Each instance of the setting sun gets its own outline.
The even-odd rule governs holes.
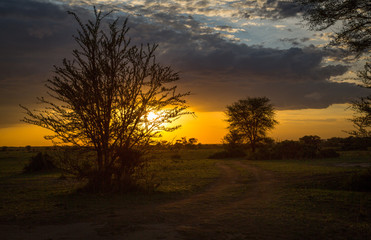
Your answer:
[[[150,112],[149,112],[147,116],[147,120],[151,122],[158,119],[159,115],[152,111]]]

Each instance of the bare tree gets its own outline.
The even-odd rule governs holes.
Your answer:
[[[248,143],[251,147],[252,151],[255,152],[257,143],[263,139],[266,135],[267,131],[271,130],[278,122],[274,118],[275,115],[273,106],[268,98],[264,97],[259,97],[257,98],[249,98],[238,101],[227,107],[226,116],[227,114],[227,121],[230,125],[228,127],[231,133],[240,134],[241,139]]]
[[[124,169],[135,168],[133,161],[137,160],[146,146],[163,131],[172,131],[180,127],[167,125],[188,112],[186,103],[183,97],[190,93],[177,93],[177,86],[172,83],[180,79],[178,73],[173,71],[170,67],[162,66],[156,61],[155,52],[157,45],[132,45],[128,36],[127,18],[121,25],[118,18],[114,20],[109,19],[111,12],[105,14],[94,8],[95,20],[84,24],[74,12],[68,12],[75,18],[79,25],[78,35],[73,37],[80,48],[73,50],[73,60],[63,59],[62,66],[54,66],[55,76],[47,81],[48,94],[52,101],[42,97],[37,99],[46,107],[42,110],[31,110],[22,106],[27,115],[22,121],[51,130],[55,134],[45,137],[57,144],[64,144],[71,145],[77,148],[85,148],[94,149],[95,157],[90,171],[79,169],[80,173],[85,172],[83,177],[87,177],[95,186],[98,190],[108,188],[116,183],[121,184],[122,180],[126,178]],[[155,117],[148,118],[149,113],[154,113]]]

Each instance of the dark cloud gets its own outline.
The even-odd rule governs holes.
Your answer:
[[[186,91],[191,90],[194,95],[190,97],[190,104],[204,111],[223,111],[226,105],[238,99],[250,96],[266,96],[272,99],[276,106],[281,109],[324,108],[335,103],[343,103],[349,101],[349,97],[362,96],[364,90],[348,83],[336,83],[328,81],[331,77],[340,76],[348,70],[348,65],[324,65],[324,59],[328,57],[340,58],[340,51],[328,50],[320,50],[313,47],[282,49],[278,49],[241,44],[227,40],[222,35],[206,27],[191,16],[179,14],[176,6],[167,6],[168,12],[159,7],[154,13],[144,6],[131,6],[125,5],[125,9],[139,14],[131,14],[129,20],[130,32],[133,43],[159,43],[158,58],[161,63],[171,66],[181,73],[182,79],[179,83],[180,87]],[[62,4],[56,5],[52,3],[20,0],[0,2],[0,31],[5,33],[0,40],[0,91],[1,109],[12,111],[6,118],[2,118],[0,124],[4,125],[13,123],[22,117],[15,118],[14,110],[19,103],[26,104],[34,102],[35,97],[44,95],[43,82],[51,75],[52,65],[59,64],[64,57],[69,58],[71,51],[76,45],[71,37],[76,31],[77,26],[72,17],[65,12],[72,9]],[[266,6],[273,4],[283,10],[276,11],[285,17],[295,14],[281,1],[267,1]],[[91,15],[82,8],[73,7],[84,20]],[[218,27],[230,31],[230,26],[222,25]],[[209,1],[201,1],[200,5],[209,6]],[[293,38],[286,41],[299,41]],[[123,14],[115,12],[116,17]]]
[[[154,41],[160,44],[159,50],[161,54],[159,58],[162,63],[170,65],[181,72],[183,77],[182,86],[186,89],[190,89],[194,94],[191,99],[198,108],[207,111],[224,110],[225,105],[235,100],[249,96],[267,96],[273,99],[279,109],[324,108],[332,104],[349,102],[352,97],[365,95],[365,90],[349,83],[337,83],[329,81],[332,77],[341,76],[348,70],[350,66],[341,64],[328,65],[324,63],[325,58],[341,58],[345,55],[341,50],[327,49],[318,49],[312,46],[303,48],[275,49],[234,43],[225,39],[219,34],[211,32],[206,32],[192,19],[193,28],[189,29],[183,26],[180,19],[176,29],[168,28],[164,29],[160,26],[149,25],[136,18],[133,29],[136,39],[143,41]]]
[[[62,18],[66,18],[65,12],[63,10],[63,5],[56,5],[51,3],[28,0],[2,0],[0,4],[0,16],[3,18],[30,19],[33,20],[40,19],[49,20],[53,19],[58,20]]]
[[[44,2],[27,0],[4,0],[0,2],[0,31],[2,35],[0,39],[0,108],[4,109],[0,124],[2,126],[7,126],[11,124],[18,123],[21,118],[21,110],[17,104],[31,105],[36,101],[36,97],[45,95],[44,82],[52,75],[53,65],[61,63],[63,57],[69,57],[74,44],[72,36],[76,31],[76,24],[70,15],[69,17],[66,10],[73,10],[79,12],[83,17],[89,13],[79,8],[70,8],[63,5],[56,5],[48,2]]]
[[[299,16],[298,15],[303,12],[303,8],[299,4],[294,1],[286,0],[256,0],[254,1],[246,1],[236,2],[231,4],[234,8],[240,9],[240,17],[250,18],[251,16],[257,17],[255,16],[274,19],[280,19]]]

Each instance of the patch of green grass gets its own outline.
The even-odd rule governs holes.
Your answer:
[[[278,180],[283,184],[280,190],[279,198],[271,207],[271,219],[276,215],[280,215],[280,221],[285,225],[293,229],[287,231],[304,231],[303,239],[308,238],[333,239],[365,239],[366,236],[370,236],[371,208],[371,193],[367,192],[353,191],[350,185],[351,176],[363,173],[366,169],[352,164],[346,165],[341,163],[362,163],[369,162],[370,152],[344,152],[340,158],[332,159],[300,160],[262,161],[249,161],[253,164],[259,167],[273,172]],[[305,232],[310,230],[305,238]],[[306,227],[301,229],[300,224]],[[338,231],[342,228],[342,232]],[[313,230],[316,231],[314,235]]]
[[[9,177],[9,176],[21,173],[24,167],[31,157],[35,155],[35,153],[24,151],[18,150],[20,151],[8,151],[0,152],[0,178]]]
[[[78,190],[85,184],[70,178],[64,179],[60,178],[62,172],[56,171],[50,171],[35,173],[22,174],[23,168],[30,158],[36,154],[35,152],[18,151],[0,152],[0,159],[0,222],[39,222],[62,221],[66,219],[73,219],[86,218],[95,214],[111,212],[113,208],[117,209],[166,201],[179,197],[185,194],[200,190],[215,180],[221,174],[215,164],[215,160],[206,159],[210,150],[180,150],[181,159],[170,159],[172,151],[154,152],[150,158],[148,172],[154,174],[155,178],[160,184],[154,193],[149,194],[143,193],[131,193],[123,195],[108,194],[102,195],[83,193]]]

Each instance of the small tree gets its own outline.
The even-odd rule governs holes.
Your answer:
[[[239,151],[243,150],[243,146],[244,142],[243,139],[243,135],[236,130],[230,130],[230,132],[225,136],[224,137],[222,141],[223,141],[224,148],[225,148],[227,152],[232,152]]]
[[[301,137],[299,140],[299,142],[303,145],[302,154],[304,158],[315,158],[319,155],[321,144],[322,141],[320,137],[315,135],[308,135]]]
[[[73,163],[75,172],[89,179],[95,190],[109,190],[114,185],[125,188],[123,182],[128,180],[141,162],[137,160],[142,156],[145,146],[151,143],[154,137],[158,137],[161,131],[173,131],[180,126],[171,127],[167,125],[187,113],[184,97],[190,93],[177,93],[177,87],[171,84],[179,79],[178,73],[174,72],[170,67],[162,66],[156,61],[155,52],[157,45],[137,46],[130,44],[130,38],[127,37],[128,27],[126,26],[127,20],[120,26],[119,19],[111,21],[106,29],[103,19],[108,19],[111,12],[104,14],[94,8],[95,20],[84,24],[74,12],[68,12],[74,16],[80,27],[77,34],[74,38],[80,48],[73,50],[73,60],[64,59],[61,67],[55,66],[55,76],[47,81],[46,86],[53,101],[39,98],[40,103],[47,105],[43,110],[30,110],[24,106],[27,115],[23,121],[51,130],[55,134],[45,137],[57,144],[67,144],[75,147],[70,149],[94,150],[95,155],[94,159],[80,167]],[[157,117],[149,120],[150,113],[155,113]]]
[[[230,125],[228,127],[231,133],[235,132],[241,134],[242,139],[249,144],[253,152],[255,152],[257,143],[266,136],[267,131],[271,130],[278,122],[274,118],[275,115],[273,106],[268,98],[264,97],[253,98],[249,98],[242,100],[240,100],[227,107],[227,111],[225,112],[227,116],[227,121]]]

